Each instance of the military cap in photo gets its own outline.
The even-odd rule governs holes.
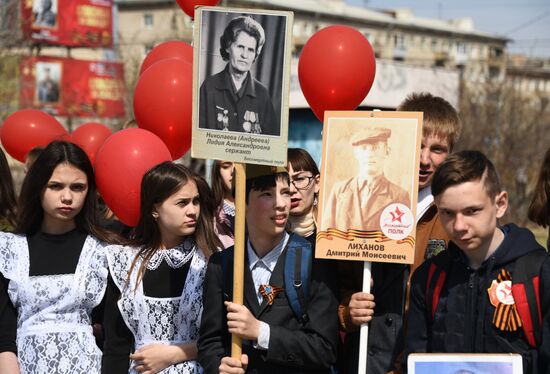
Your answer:
[[[391,134],[391,130],[388,128],[368,128],[370,129],[363,130],[352,136],[351,141],[351,146],[358,146],[362,144],[369,144],[385,141],[389,138]]]
[[[282,173],[288,173],[288,170],[284,167],[270,166],[266,165],[246,164],[246,179],[252,179],[273,174]]]

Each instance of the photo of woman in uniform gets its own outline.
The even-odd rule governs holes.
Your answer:
[[[281,105],[284,47],[285,17],[212,11],[204,11],[201,26],[201,46],[200,76],[203,80],[200,87],[199,104],[199,128],[215,130],[277,136],[281,136]]]

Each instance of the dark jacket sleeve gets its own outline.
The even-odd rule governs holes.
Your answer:
[[[227,330],[226,313],[224,302],[224,296],[220,258],[221,253],[217,253],[211,256],[206,272],[203,291],[203,311],[198,342],[198,359],[206,374],[210,374],[219,373],[219,366],[222,358],[230,355],[226,342],[229,337]]]
[[[9,298],[8,291],[9,280],[5,279],[3,275],[0,272],[0,352],[12,352],[17,354],[16,340],[17,330],[17,311]]]
[[[338,305],[335,274],[335,267],[331,261],[321,260],[313,260],[310,289],[307,304],[307,312],[310,320],[304,327],[297,330],[291,329],[281,326],[270,325],[270,334],[269,347],[266,357],[267,362],[287,364],[290,358],[295,357],[295,366],[310,370],[315,368],[327,369],[335,363],[338,338],[338,322],[337,311]]]
[[[102,361],[102,373],[107,374],[128,373],[130,364],[129,355],[131,353],[134,342],[133,335],[126,325],[119,310],[117,303],[120,297],[120,291],[115,284],[111,276],[109,274],[105,302],[104,328],[105,334],[104,350]]]
[[[539,373],[550,374],[550,292],[547,291],[550,290],[550,258],[547,258],[542,267],[540,277],[541,281],[539,285],[539,291],[541,298],[542,327],[541,342],[539,349]]]
[[[406,337],[405,348],[401,363],[402,369],[406,369],[408,356],[411,353],[424,353],[429,351],[429,329],[430,321],[428,320],[429,316],[426,305],[425,295],[425,291],[429,266],[429,261],[424,263],[413,273],[411,284],[409,308],[406,319],[406,330],[405,335]]]
[[[215,117],[212,116],[214,112],[213,108],[209,107],[212,105],[209,100],[210,96],[209,91],[214,89],[211,84],[209,84],[210,81],[209,76],[203,83],[200,88],[199,105],[199,128],[210,129],[216,129]]]
[[[280,121],[278,121],[278,117],[275,112],[271,98],[267,95],[265,102],[263,106],[263,120],[268,123],[265,123],[266,135],[280,135],[281,130],[280,127]]]

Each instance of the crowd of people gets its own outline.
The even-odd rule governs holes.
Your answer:
[[[151,168],[142,179],[139,223],[129,232],[106,224],[96,189],[92,165],[83,150],[71,143],[57,140],[39,151],[28,170],[17,200],[5,155],[0,151],[0,373],[356,373],[359,359],[368,360],[367,373],[407,373],[407,359],[410,353],[520,353],[525,373],[550,373],[550,293],[550,258],[528,229],[498,223],[507,210],[508,196],[491,161],[480,151],[453,152],[462,129],[456,110],[443,99],[426,93],[409,95],[397,110],[424,112],[424,123],[420,154],[415,259],[412,265],[376,263],[372,266],[372,290],[362,293],[362,262],[314,259],[321,174],[313,158],[303,149],[289,148],[287,168],[246,165],[246,232],[243,306],[233,302],[234,226],[233,163],[214,161],[210,186],[203,177],[174,162],[164,162]],[[542,163],[528,218],[541,227],[550,226],[550,148]],[[382,149],[389,134],[374,134],[354,140],[357,150]],[[359,357],[359,327],[369,324],[368,357]],[[242,356],[231,358],[231,334],[242,338]],[[358,205],[345,208],[356,211],[363,208]]]

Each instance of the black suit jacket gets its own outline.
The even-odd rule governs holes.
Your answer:
[[[252,341],[243,341],[243,351],[249,358],[248,373],[328,373],[330,366],[335,363],[338,334],[337,309],[337,300],[334,281],[334,272],[330,270],[330,263],[322,260],[313,260],[307,309],[309,320],[304,326],[300,324],[289,305],[285,292],[279,293],[271,306],[266,303],[258,304],[251,273],[246,259],[244,279],[244,304],[256,318],[270,325],[269,350],[255,349]],[[211,256],[204,283],[203,312],[198,343],[199,359],[207,374],[217,373],[222,358],[230,355],[231,338],[227,330],[226,308],[223,301],[232,299],[233,247]],[[283,274],[286,251],[286,247],[278,260],[270,280],[270,285],[284,286]],[[226,256],[226,275],[222,274],[222,256]],[[289,240],[301,240],[292,235]]]

